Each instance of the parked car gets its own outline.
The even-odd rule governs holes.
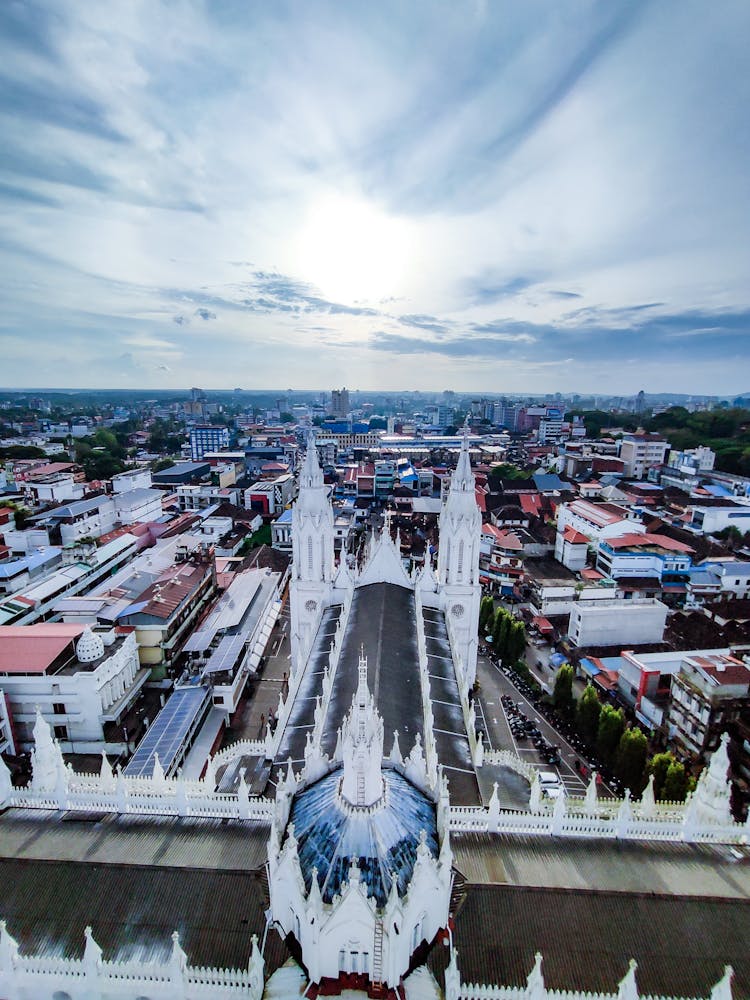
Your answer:
[[[554,772],[542,771],[538,775],[542,793],[551,799],[555,799],[564,794],[563,786],[559,775]]]

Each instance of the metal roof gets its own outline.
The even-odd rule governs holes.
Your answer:
[[[747,960],[747,930],[750,925],[750,903],[746,900],[662,896],[649,892],[619,893],[501,885],[485,886],[470,885],[455,922],[454,938],[462,981],[524,986],[538,950],[543,956],[542,972],[547,990],[615,993],[632,957],[638,964],[636,976],[640,996],[708,996],[728,963],[734,967],[733,994],[738,997],[750,994],[750,964]],[[429,964],[445,968],[445,949],[434,949]]]
[[[83,952],[85,926],[91,925],[94,938],[103,950],[105,959],[167,961],[172,949],[171,934],[176,929],[191,966],[247,967],[253,932],[262,935],[265,923],[263,882],[257,871],[225,871],[51,861],[28,862],[3,859],[0,863],[0,876],[3,886],[2,916],[8,921],[8,932],[17,939],[22,952],[80,958]],[[268,936],[264,956],[267,970],[274,970],[289,956],[278,934]]]

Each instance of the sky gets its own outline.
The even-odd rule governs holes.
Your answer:
[[[0,10],[0,386],[70,387],[450,389],[475,392],[678,392],[727,395],[750,391],[750,4],[745,0],[598,0],[432,0],[426,2],[183,0],[2,0]]]

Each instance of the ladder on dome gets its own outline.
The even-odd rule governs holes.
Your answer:
[[[373,963],[372,976],[372,986],[374,995],[381,995],[383,990],[382,975],[383,971],[382,967],[383,949],[383,922],[381,918],[377,918],[375,922],[374,935]]]
[[[361,772],[357,774],[357,806],[365,806],[365,775]]]

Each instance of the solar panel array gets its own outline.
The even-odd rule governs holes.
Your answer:
[[[247,637],[243,634],[224,636],[217,647],[212,653],[203,671],[204,676],[206,674],[232,670],[245,645]]]
[[[160,764],[166,774],[178,755],[193,724],[210,698],[210,691],[204,687],[196,686],[176,689],[150,727],[124,771],[125,776],[136,777],[148,777],[153,774],[154,756],[158,754]]]

